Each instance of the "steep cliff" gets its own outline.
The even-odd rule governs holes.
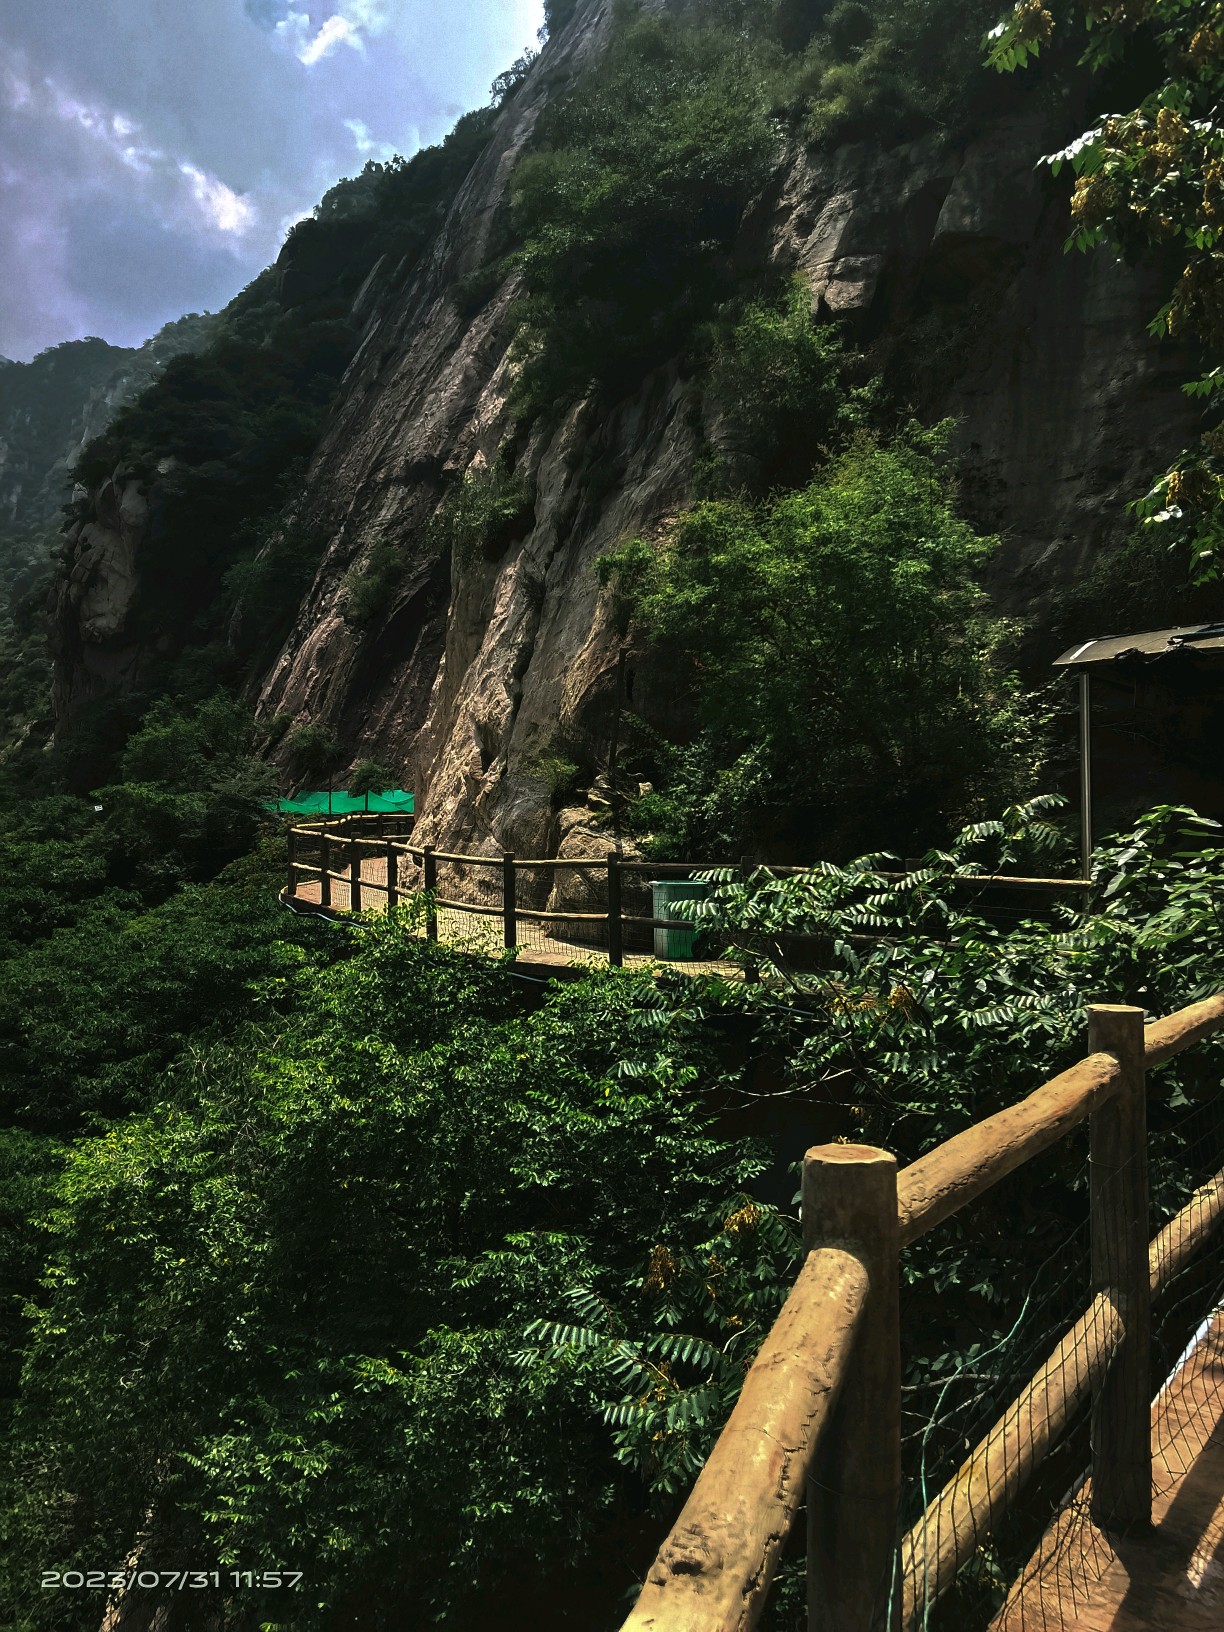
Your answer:
[[[348,364],[306,477],[252,568],[267,567],[289,534],[310,544],[288,580],[266,570],[262,602],[244,591],[229,618],[229,678],[243,679],[292,780],[308,774],[294,743],[336,744],[333,772],[372,756],[416,791],[423,835],[448,845],[509,847],[527,855],[594,842],[587,824],[609,774],[633,777],[638,725],[675,739],[689,724],[655,653],[627,633],[594,562],[628,536],[655,534],[692,496],[696,463],[726,432],[689,354],[664,355],[632,391],[589,396],[562,416],[528,415],[511,399],[522,282],[507,251],[510,181],[545,112],[601,56],[615,23],[610,2],[579,0],[503,103],[431,160],[446,177],[370,173],[334,192],[258,286],[260,305],[243,314],[242,369],[315,332],[299,308],[314,301]],[[815,317],[840,325],[859,380],[883,376],[891,401],[927,420],[952,416],[964,513],[1003,540],[989,586],[997,608],[1030,620],[1026,662],[1040,676],[1069,630],[1058,625],[1058,598],[1125,537],[1126,503],[1185,440],[1197,412],[1178,389],[1188,359],[1144,333],[1159,298],[1157,273],[1064,253],[1067,189],[1034,163],[1082,127],[1083,105],[1010,93],[996,111],[903,140],[895,132],[837,146],[792,137],[735,232],[729,260],[748,279],[770,270],[806,279]],[[155,448],[139,473],[111,456],[66,544],[55,604],[57,716],[68,725],[84,703],[142,685],[147,663],[194,639],[225,645],[215,606],[204,636],[190,624],[240,554],[244,472],[259,463],[263,430],[237,456],[206,450],[191,489],[161,475]],[[494,494],[498,524],[466,547],[454,526],[456,495]],[[210,470],[232,486],[230,507],[202,517]],[[378,218],[394,187],[406,215],[383,248]],[[204,359],[201,389],[235,396],[243,371],[217,386]],[[195,579],[170,582],[186,559],[202,563]],[[260,425],[276,426],[275,390]]]
[[[580,811],[558,813],[539,764],[556,742],[581,743],[592,765],[606,767],[626,689],[635,711],[659,726],[672,722],[673,700],[655,681],[649,652],[627,651],[593,562],[628,533],[652,531],[687,498],[703,428],[695,392],[675,361],[663,362],[635,394],[609,407],[577,406],[561,424],[519,435],[508,402],[516,284],[512,276],[471,316],[463,309],[458,282],[481,266],[506,203],[508,177],[546,102],[598,50],[609,23],[608,6],[581,5],[503,112],[487,151],[458,197],[426,263],[406,280],[381,270],[360,297],[365,334],[309,480],[307,507],[331,538],[320,573],[260,694],[260,709],[325,724],[354,756],[369,754],[398,766],[417,793],[424,834],[445,844],[495,843],[537,855],[560,842]],[[954,416],[967,513],[1004,539],[993,588],[1000,607],[1040,619],[1052,596],[1125,533],[1125,501],[1185,436],[1194,414],[1176,387],[1184,360],[1146,338],[1143,324],[1158,301],[1151,280],[1104,257],[1065,256],[1066,189],[1034,169],[1035,157],[1064,141],[1069,129],[1050,113],[1011,113],[959,144],[940,134],[886,148],[868,141],[822,153],[790,151],[771,192],[742,224],[738,254],[747,262],[796,269],[809,280],[815,310],[843,322],[867,369],[884,369],[925,417]],[[488,467],[513,437],[511,459],[535,499],[530,519],[496,559],[449,560],[428,525],[449,474]],[[372,551],[392,545],[406,563],[377,617],[356,628],[345,616],[346,592]],[[1035,642],[1036,665],[1055,655]]]

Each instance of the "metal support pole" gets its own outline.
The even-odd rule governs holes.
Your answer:
[[[331,909],[332,880],[330,871],[331,863],[330,848],[331,842],[329,833],[324,829],[320,835],[320,863],[321,867],[320,884],[320,904],[325,909]]]
[[[1081,878],[1091,880],[1094,845],[1092,791],[1091,693],[1091,682],[1089,672],[1082,670],[1079,677],[1080,801],[1081,825]]]

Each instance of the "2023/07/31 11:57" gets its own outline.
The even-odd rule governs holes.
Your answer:
[[[127,1570],[43,1570],[41,1584],[44,1590],[60,1589],[118,1591],[149,1590],[264,1589],[297,1589],[304,1577],[304,1572],[285,1570]]]

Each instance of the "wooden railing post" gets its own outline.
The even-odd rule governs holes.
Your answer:
[[[290,828],[288,835],[288,859],[287,896],[292,899],[297,894],[297,850],[296,835],[294,829]]]
[[[515,854],[506,850],[503,854],[503,903],[504,945],[508,950],[517,946],[516,887]]]
[[[438,924],[436,906],[433,898],[437,889],[437,861],[434,853],[435,847],[427,843],[422,848],[422,884],[427,896],[426,919],[426,938],[435,942],[438,938]]]
[[[322,830],[320,836],[320,904],[325,909],[331,909],[332,880],[330,871],[331,867],[331,840],[327,830]]]
[[[804,1160],[802,1197],[805,1250],[837,1246],[855,1256],[867,1271],[869,1287],[861,1328],[827,1443],[813,1465],[807,1487],[808,1539],[807,1546],[808,1632],[879,1632],[900,1626],[901,1603],[897,1528],[901,1480],[901,1384],[897,1162],[892,1154],[867,1145],[835,1144],[809,1149]]]
[[[612,967],[623,967],[623,928],[622,923],[620,858],[617,850],[610,850],[607,854],[608,947],[609,962]]]
[[[361,850],[350,827],[350,854],[349,869],[350,891],[350,912],[357,913],[362,911]]]
[[[388,837],[386,848],[387,908],[389,913],[398,903],[398,853],[393,838]]]
[[[1108,1296],[1122,1318],[1122,1338],[1092,1403],[1092,1471],[1091,1518],[1102,1528],[1112,1530],[1147,1526],[1151,1520],[1152,1466],[1151,1443],[1151,1365],[1148,1166],[1147,1159],[1144,1011],[1134,1006],[1096,1005],[1088,1007],[1090,1053],[1113,1053],[1121,1068],[1116,1090],[1090,1116],[1090,1189],[1093,1292]]]

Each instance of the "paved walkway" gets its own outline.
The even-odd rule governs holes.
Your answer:
[[[1144,1535],[1109,1541],[1088,1517],[1086,1489],[1057,1517],[993,1625],[993,1632],[1220,1632],[1224,1632],[1224,1311],[1219,1313],[1153,1407],[1153,1528]]]

